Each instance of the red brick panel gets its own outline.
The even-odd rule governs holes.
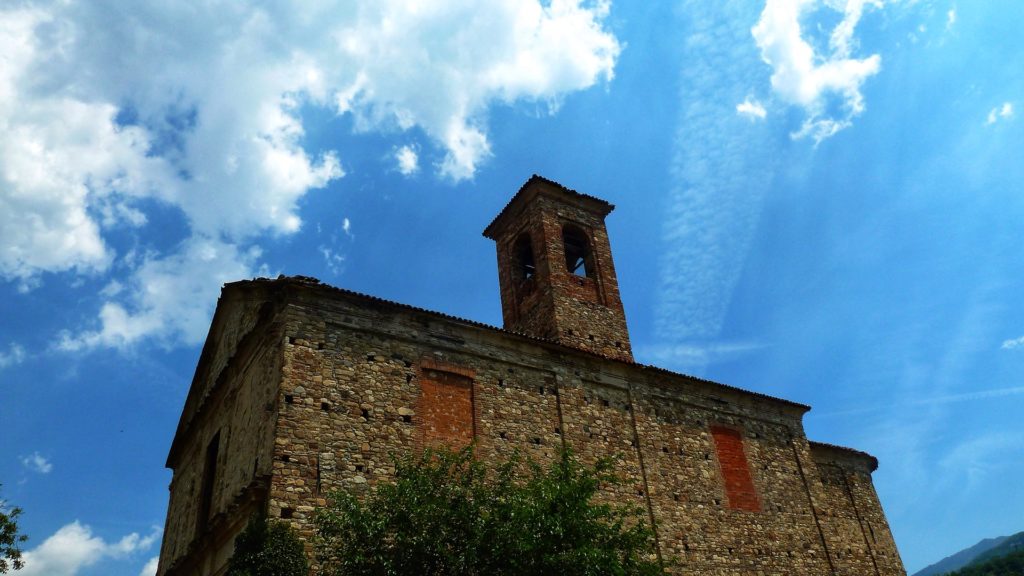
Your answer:
[[[739,431],[730,428],[713,426],[711,430],[713,437],[724,483],[725,492],[729,507],[736,510],[761,511],[761,506],[752,479],[748,462],[744,451],[742,435]]]
[[[464,375],[430,369],[426,369],[422,371],[421,395],[417,412],[424,446],[447,446],[454,449],[462,448],[472,442],[475,434],[473,386],[473,380]]]

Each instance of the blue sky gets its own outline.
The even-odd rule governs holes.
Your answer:
[[[1021,240],[1024,124],[1024,4],[1012,2],[815,0],[698,2],[417,2],[402,0],[305,5],[234,2],[14,2],[0,8],[0,476],[3,498],[23,507],[30,575],[153,574],[167,499],[165,458],[221,283],[260,275],[301,274],[355,290],[497,325],[500,313],[493,245],[479,233],[532,172],[617,204],[608,224],[637,360],[811,404],[805,423],[810,438],[865,449],[881,459],[874,481],[910,572],[982,538],[1024,530],[1024,498],[1015,479],[1024,476],[1024,319]]]

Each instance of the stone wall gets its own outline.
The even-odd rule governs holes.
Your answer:
[[[469,429],[483,457],[507,455],[516,449],[540,462],[550,459],[561,446],[570,445],[585,461],[616,455],[625,482],[605,497],[639,506],[654,521],[660,554],[679,563],[673,570],[681,574],[904,574],[867,469],[854,458],[841,459],[806,441],[801,422],[805,406],[647,367],[602,358],[466,322],[318,285],[288,284],[283,313],[283,363],[272,478],[267,509],[272,517],[291,518],[302,534],[310,536],[312,512],[332,489],[360,492],[392,475],[391,457],[449,437],[454,444],[462,444]],[[431,404],[446,394],[458,400],[444,411]],[[846,483],[837,489],[837,468]],[[450,387],[438,396],[437,383]]]

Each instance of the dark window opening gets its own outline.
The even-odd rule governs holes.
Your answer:
[[[587,236],[580,228],[567,224],[563,229],[563,243],[567,270],[572,274],[583,277],[593,277],[594,271],[592,256]]]
[[[285,394],[284,399],[287,404],[292,404],[294,400],[294,399],[293,395],[286,395]]]
[[[213,499],[216,476],[216,470],[219,452],[220,433],[218,431],[210,441],[206,450],[202,481],[200,499],[199,514],[197,527],[200,532],[206,529],[212,508]]]
[[[404,423],[411,423],[412,421],[412,416],[407,414],[406,415],[402,415],[402,419]]]
[[[294,509],[285,507],[287,508],[282,508],[280,514],[280,518],[285,519],[289,519],[293,518],[294,513]]]
[[[516,280],[522,282],[530,279],[535,275],[536,269],[531,239],[528,233],[522,233],[516,240],[514,246],[514,272]]]

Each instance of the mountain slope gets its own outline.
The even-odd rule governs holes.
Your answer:
[[[938,576],[964,567],[981,555],[999,546],[1011,537],[1006,536],[985,539],[970,547],[945,558],[913,574],[912,576]]]

